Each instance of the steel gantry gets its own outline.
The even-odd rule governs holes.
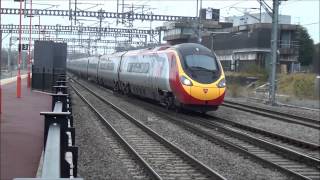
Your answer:
[[[101,17],[108,18],[118,18],[139,20],[146,21],[170,21],[189,20],[195,20],[198,18],[196,17],[180,16],[164,15],[146,14],[134,13],[136,14],[128,13],[104,12],[105,11],[81,11],[59,10],[48,10],[36,9],[32,9],[32,15],[51,16],[65,16],[69,17],[73,16],[80,17],[93,17],[97,18]],[[13,8],[1,8],[1,14],[14,15],[19,15],[19,9]],[[30,9],[22,9],[22,13],[27,15],[31,14],[31,13]]]
[[[88,42],[92,42],[108,44],[128,44],[141,45],[145,45],[145,42],[134,41],[130,42],[129,40],[107,40],[99,39],[101,40],[89,39],[84,39],[66,38],[54,38],[48,37],[50,38],[32,38],[32,40],[46,40],[58,42],[78,42],[76,43],[81,42],[85,43]],[[22,37],[21,41],[28,41],[31,39],[28,37]],[[15,41],[15,39],[18,40],[18,37],[12,37]]]
[[[142,34],[146,35],[153,34],[159,34],[159,31],[157,30],[148,30],[134,29],[116,28],[112,28],[106,27],[106,28],[82,26],[71,26],[53,25],[32,25],[31,28],[34,29],[48,30],[63,31],[68,31],[87,32],[97,32],[101,31],[103,34],[103,32],[114,33],[121,33],[138,34]],[[19,25],[7,24],[3,24],[2,26],[1,24],[1,29],[18,29],[19,27]],[[27,25],[23,25],[22,24],[21,29],[25,30],[29,30],[31,26]]]
[[[140,42],[147,43],[148,36],[153,37],[158,35],[160,39],[160,31],[156,30],[147,30],[135,29],[113,28],[104,28],[94,27],[76,26],[72,26],[50,25],[32,25],[31,32],[32,34],[47,35],[74,35],[79,36],[86,35],[91,37],[93,36],[100,37],[97,39],[101,39],[101,37],[112,37],[116,38],[121,37],[125,37],[129,39],[129,42],[133,42],[133,38],[138,38]],[[18,30],[20,25],[6,24],[1,25],[1,29],[3,29],[3,33],[11,33],[15,34],[20,32]],[[30,34],[30,25],[22,25],[21,28],[23,34]]]
[[[57,35],[55,34],[64,35],[79,35],[79,32],[73,31],[58,31],[36,30],[31,30],[32,35],[33,34],[40,34]],[[142,38],[146,39],[147,37],[147,35],[139,34],[132,34],[114,33],[102,32],[102,34],[101,35],[105,37],[129,37]],[[11,33],[15,34],[19,33],[19,30],[15,29],[3,29],[2,33]],[[98,36],[99,34],[99,32],[81,32],[82,35],[94,36]],[[29,30],[22,30],[22,34],[29,34],[30,32]]]
[[[69,17],[70,20],[73,17],[89,17],[96,18],[100,19],[100,25],[101,23],[101,19],[107,18],[126,19],[134,20],[151,21],[184,21],[195,20],[199,18],[197,17],[179,16],[165,15],[145,14],[141,13],[125,12],[119,13],[115,12],[95,11],[72,11],[71,9],[67,10],[60,10],[38,9],[22,9],[21,12],[27,16],[32,14],[32,16],[56,16]],[[88,35],[94,35],[92,34],[86,34],[93,32],[95,36],[100,36],[98,37],[109,35],[104,33],[116,33],[115,37],[128,37],[130,41],[134,37],[145,38],[140,35],[149,35],[150,42],[155,41],[161,42],[161,32],[157,30],[151,30],[128,29],[112,28],[94,27],[72,26],[66,26],[56,25],[58,26],[50,25],[33,25],[28,28],[34,29],[38,29],[38,33],[40,31],[51,29],[49,30],[54,30],[60,34],[63,33],[77,35],[75,34]],[[13,15],[17,15],[20,13],[20,9],[10,8],[1,8],[0,14]],[[1,28],[13,28],[17,25],[6,25]],[[65,31],[78,31],[74,33],[68,33]],[[25,30],[28,26],[21,27]],[[128,33],[128,35],[123,35],[124,33]],[[158,36],[158,40],[154,37]],[[26,34],[26,31],[22,32]]]

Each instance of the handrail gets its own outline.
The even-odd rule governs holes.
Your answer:
[[[69,96],[68,91],[66,84],[66,77],[63,75],[58,78],[55,85],[51,88],[55,89],[55,93],[51,93],[52,99],[52,112],[40,112],[40,115],[44,115],[45,119],[44,142],[45,146],[44,151],[44,156],[42,166],[41,178],[15,178],[15,180],[38,180],[53,179],[57,180],[62,179],[84,180],[81,178],[77,178],[77,170],[78,148],[74,146],[75,142],[75,130],[73,126],[73,120],[71,104],[71,100]],[[71,153],[71,156],[67,156],[67,153]]]
[[[41,178],[60,178],[60,173],[61,175],[60,168],[60,141],[60,134],[61,128],[60,130],[60,125],[54,123],[50,125],[47,140],[47,142],[51,142],[46,144],[44,158],[42,175]]]

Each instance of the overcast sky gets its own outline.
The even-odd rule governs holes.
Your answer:
[[[291,24],[299,24],[307,28],[308,31],[315,43],[319,43],[319,0],[287,0],[289,1],[282,2],[280,8],[280,13],[286,15],[291,15]],[[149,9],[149,12],[153,12],[155,14],[188,16],[196,16],[196,4],[197,0],[173,0],[169,1],[159,0],[136,0],[134,1],[124,0],[125,4],[143,5],[145,10]],[[226,17],[236,15],[243,15],[244,10],[252,13],[260,11],[258,10],[249,8],[259,8],[259,3],[255,0],[244,0],[240,1],[222,0],[203,0],[202,7],[205,8],[210,7],[220,9],[221,22]],[[102,0],[98,1],[78,0],[78,8],[81,10],[87,10],[94,11],[102,8],[103,10],[111,12],[116,12],[116,0]],[[53,1],[41,0],[33,0],[33,8],[40,9],[44,9],[48,8],[53,9],[61,9],[68,10],[68,0],[57,0]],[[57,17],[41,16],[41,24],[50,25],[57,25],[55,24],[67,25],[71,24],[68,17]],[[18,16],[14,15],[2,15],[2,24],[18,24],[19,20]],[[135,21],[135,28],[149,28],[151,24],[153,28],[162,24],[164,22],[147,22]],[[3,8],[19,8],[19,3],[12,0],[0,0]],[[116,27],[115,19],[103,19],[103,26]],[[97,19],[87,19],[82,18],[84,25],[95,26],[97,25]],[[23,20],[23,24],[29,24],[28,18]],[[272,7],[272,1],[270,0],[265,1]],[[38,25],[38,18],[33,18],[36,23]],[[49,4],[57,6],[50,8]],[[5,41],[3,46],[7,46],[7,41]],[[26,8],[30,8],[28,4]]]

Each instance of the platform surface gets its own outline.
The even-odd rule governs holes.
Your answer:
[[[44,117],[39,115],[41,111],[51,111],[51,96],[37,92],[34,92],[27,88],[27,81],[24,77],[22,80],[22,91],[21,98],[16,98],[16,82],[10,82],[2,85],[2,112],[0,120],[0,154],[1,152],[0,177],[1,180],[11,180],[14,178],[28,178],[35,177],[40,159],[43,146]]]

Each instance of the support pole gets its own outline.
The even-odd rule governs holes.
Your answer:
[[[277,59],[278,35],[278,16],[279,4],[279,0],[273,0],[273,15],[272,22],[271,47],[271,61],[272,59],[271,66],[272,64],[271,69],[270,85],[269,94],[269,100],[272,106],[276,104],[276,99],[275,101],[276,93],[276,69]]]
[[[21,76],[20,72],[21,64],[22,53],[21,36],[22,17],[22,0],[20,0],[20,7],[19,16],[20,14],[19,23],[19,43],[18,52],[19,50],[18,55],[18,68],[17,83],[16,94],[17,98],[20,98],[21,96]]]
[[[1,24],[2,26],[1,21],[2,23],[1,18],[1,12],[0,14],[0,66],[1,68],[2,56],[2,52],[1,54],[2,50],[2,33]],[[0,82],[0,115],[2,112],[2,87]],[[1,10],[1,5],[2,3],[0,0],[0,8]],[[1,70],[0,72],[0,80],[1,78]]]
[[[259,11],[259,23],[263,22],[262,21],[261,17],[262,18],[261,16],[261,12],[262,4],[261,0],[259,2],[260,6]]]
[[[201,32],[202,28],[202,24],[201,20],[202,22],[201,16],[202,2],[202,0],[200,0],[200,9],[199,13],[200,11],[198,18],[198,43],[201,44],[202,40],[202,36],[201,38],[202,34]]]
[[[101,40],[102,32],[102,25],[103,15],[102,14],[103,12],[102,7],[99,11],[99,40]]]
[[[40,27],[41,23],[40,19],[40,15],[39,14],[38,25],[39,23],[38,29],[39,33],[38,31],[39,35],[39,39],[40,41],[41,37],[40,29],[41,31]]]
[[[11,54],[12,40],[12,32],[11,35],[9,39],[9,43],[8,56],[7,64],[8,68],[7,66],[8,69],[8,72],[11,72],[11,76],[12,78],[11,64]]]
[[[124,24],[124,0],[122,0],[122,24]]]
[[[29,36],[29,42],[28,53],[28,57],[27,70],[28,68],[27,77],[27,88],[31,88],[31,75],[30,71],[31,67],[31,50],[32,44],[31,46],[32,42],[32,31],[31,33],[32,29],[32,0],[30,0],[30,12],[29,17],[30,15],[30,20],[29,24],[30,26],[29,33],[30,31]]]
[[[75,0],[75,4],[74,9],[75,7],[74,12],[74,25],[76,25],[76,23],[77,17],[76,19],[77,15],[76,12],[77,14],[77,0]]]
[[[198,6],[199,2],[198,1],[200,0],[197,0],[196,9],[196,16],[194,17],[198,17],[199,16],[198,12],[199,10]]]
[[[119,21],[118,17],[119,19],[119,0],[117,0],[117,14],[116,21],[116,25],[118,25]]]

